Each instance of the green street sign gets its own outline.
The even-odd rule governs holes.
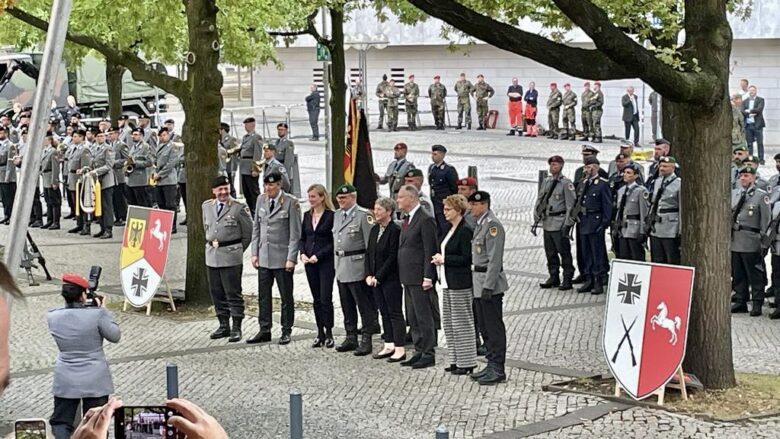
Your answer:
[[[327,47],[323,45],[318,43],[316,47],[316,52],[317,60],[318,62],[322,62],[331,61],[331,58],[330,53]]]

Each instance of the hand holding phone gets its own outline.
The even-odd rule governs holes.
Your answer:
[[[14,427],[15,435],[15,439],[47,439],[48,437],[49,429],[46,420],[42,419],[22,419],[16,421]]]
[[[120,439],[140,437],[157,437],[169,439],[177,439],[184,438],[184,434],[179,433],[176,427],[171,424],[170,419],[174,416],[178,414],[175,409],[164,406],[126,406],[115,413],[115,438]],[[100,439],[106,438],[104,434]],[[99,439],[96,435],[95,439]]]
[[[188,439],[229,439],[227,434],[218,421],[192,402],[179,398],[166,401],[166,406],[179,413],[169,419],[169,423],[173,426]]]
[[[102,439],[107,437],[111,419],[117,409],[122,408],[122,401],[111,398],[107,404],[101,407],[90,409],[84,416],[79,426],[71,437],[71,439]]]

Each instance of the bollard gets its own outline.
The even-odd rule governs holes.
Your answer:
[[[548,171],[546,170],[539,170],[538,173],[538,190],[541,190],[542,186],[543,186],[544,182],[548,176]]]
[[[449,439],[449,433],[446,427],[442,425],[439,425],[435,430],[435,439]]]
[[[302,416],[302,395],[299,390],[295,389],[290,391],[290,439],[303,439]]]
[[[477,181],[479,183],[477,166],[468,166],[467,171],[467,176],[475,178]]]

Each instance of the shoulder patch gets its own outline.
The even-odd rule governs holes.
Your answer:
[[[770,200],[768,196],[764,196],[764,203],[768,205],[770,204]]]
[[[573,184],[573,183],[569,182],[571,183],[568,183],[568,187],[567,185],[568,190],[573,191],[575,190],[575,188]]]
[[[248,206],[244,205],[243,208],[243,212],[247,214],[247,215],[251,217],[251,212]]]
[[[373,225],[375,223],[375,219],[372,214],[367,214],[367,218],[366,219],[368,223],[369,224]]]
[[[491,227],[489,230],[489,232],[492,237],[496,237],[498,233],[498,228],[496,227]]]
[[[650,195],[650,192],[649,191],[645,191],[643,194],[644,199],[649,199]]]

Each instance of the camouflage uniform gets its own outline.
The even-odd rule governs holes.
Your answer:
[[[397,131],[398,115],[398,100],[400,93],[397,87],[388,83],[384,91],[384,95],[386,99],[387,113],[387,131]]]
[[[547,100],[548,118],[548,126],[549,132],[548,137],[553,138],[558,138],[560,112],[560,108],[562,103],[562,93],[557,88],[551,92]]]
[[[560,135],[560,139],[565,139],[576,140],[576,119],[575,108],[577,104],[577,95],[572,90],[568,90],[563,95],[563,128]]]
[[[593,91],[589,101],[589,108],[591,116],[589,120],[590,131],[591,137],[591,141],[598,143],[601,143],[602,139],[601,123],[601,119],[603,112],[604,96],[600,89],[599,91],[594,92]]]
[[[437,129],[443,130],[445,122],[445,100],[447,93],[446,87],[440,83],[434,83],[429,86],[428,95],[430,99],[431,107],[435,123]]]
[[[417,117],[417,107],[418,103],[417,101],[420,93],[418,85],[412,82],[409,82],[404,85],[405,109],[407,116],[407,124],[409,129],[413,131],[417,129],[416,123]]]
[[[476,101],[479,129],[483,130],[485,129],[488,112],[488,99],[492,97],[495,93],[493,88],[483,80],[484,81],[478,81],[474,87],[472,93]]]
[[[590,132],[592,128],[591,123],[591,114],[589,106],[590,99],[593,93],[590,88],[586,88],[581,94],[581,111],[582,133],[583,138],[580,140],[588,140]]]
[[[471,129],[471,113],[470,96],[474,88],[473,84],[469,81],[464,79],[459,81],[455,84],[455,90],[458,100],[457,106],[458,118],[458,129],[462,129],[463,116],[465,112],[466,125],[468,129]]]
[[[383,80],[378,83],[375,93],[379,100],[379,120],[378,124],[377,129],[382,129],[384,120],[385,112],[387,106],[387,102],[384,98],[384,92],[388,84],[387,80]]]
[[[733,118],[732,125],[731,137],[732,141],[732,148],[739,146],[743,146],[747,147],[745,132],[745,119],[742,113],[739,109],[732,107],[732,114]]]

